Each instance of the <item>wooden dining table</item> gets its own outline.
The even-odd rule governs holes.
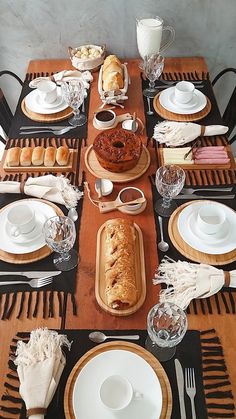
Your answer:
[[[4,378],[8,370],[7,364],[11,339],[19,331],[30,331],[39,327],[45,326],[51,329],[87,329],[96,330],[103,329],[119,331],[125,329],[146,329],[147,315],[151,307],[158,302],[160,288],[152,282],[159,263],[157,252],[155,222],[153,212],[152,194],[149,180],[149,176],[156,172],[158,165],[157,151],[152,141],[147,141],[147,135],[145,129],[141,136],[143,144],[147,145],[151,160],[148,170],[139,178],[127,183],[115,183],[113,193],[106,200],[114,200],[122,188],[129,185],[140,188],[144,193],[147,200],[147,207],[142,213],[133,216],[116,211],[104,214],[99,213],[98,208],[92,204],[85,189],[79,236],[79,257],[75,298],[77,306],[77,314],[73,314],[73,306],[70,301],[67,301],[66,315],[62,325],[60,317],[47,318],[30,316],[17,319],[14,314],[19,308],[19,302],[15,308],[9,320],[0,321],[0,337],[1,343],[0,372],[2,379],[0,383],[0,394],[4,394]],[[146,280],[147,289],[145,302],[138,311],[129,316],[115,316],[108,313],[100,307],[96,300],[95,287],[97,239],[97,233],[101,225],[108,220],[117,217],[131,220],[138,224],[143,234]],[[235,314],[223,313],[219,314],[215,311],[211,314],[203,314],[199,311],[197,315],[193,313],[188,314],[188,328],[196,330],[215,329],[221,341],[232,387],[233,394],[236,395],[236,365],[234,361],[236,336],[235,319]],[[83,145],[81,149],[80,164],[78,176],[79,183],[84,173],[93,197],[96,198],[95,185],[95,178],[87,168],[84,157],[87,149],[93,142],[99,131],[93,125],[94,112],[99,109],[101,102],[98,92],[98,72],[94,72],[91,86],[88,119],[87,146]],[[145,125],[145,117],[140,72],[137,59],[129,59],[128,64],[128,69],[131,82],[128,89],[128,99],[124,104],[124,109],[116,108],[116,113],[121,114],[125,112],[135,113]],[[201,57],[166,57],[164,73],[197,73],[200,78],[209,72],[205,59]],[[69,59],[47,59],[45,60],[34,60],[29,63],[26,73],[32,73],[36,76],[46,72],[50,74],[66,69],[73,69]],[[33,292],[32,299],[37,298]],[[0,174],[4,175],[1,167]],[[200,305],[199,300],[195,304]],[[56,307],[59,302],[55,301]]]

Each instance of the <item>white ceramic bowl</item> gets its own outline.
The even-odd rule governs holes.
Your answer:
[[[135,187],[126,187],[121,190],[118,195],[118,199],[121,203],[126,202],[127,202],[140,198],[144,197],[143,191]],[[128,210],[131,211],[135,211],[141,208],[142,204],[133,204],[129,205],[125,205],[123,208]],[[127,194],[127,198],[128,197],[130,193],[131,199],[125,199],[125,202],[122,198],[122,194],[125,194],[123,193]]]
[[[94,118],[97,126],[103,128],[105,128],[113,126],[114,122],[115,122],[116,116],[115,112],[111,110],[102,110],[96,113]],[[105,116],[110,116],[110,119],[108,120],[104,120],[105,118]]]
[[[75,48],[69,47],[68,48],[69,54],[73,67],[81,71],[90,70],[94,70],[93,71],[97,70],[104,61],[105,55],[106,50],[105,45],[101,46],[90,44],[92,45],[83,45]],[[87,56],[85,56],[83,52],[86,52],[87,50],[88,54],[90,50],[94,54],[91,54]]]

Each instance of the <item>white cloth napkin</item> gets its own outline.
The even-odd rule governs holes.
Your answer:
[[[19,392],[26,405],[26,409],[43,408],[47,408],[49,405],[54,395],[60,379],[66,361],[61,349],[62,345],[70,349],[71,344],[65,335],[60,335],[55,331],[51,331],[46,328],[44,329],[36,329],[31,332],[30,339],[28,343],[21,341],[17,342],[16,358],[14,362],[17,366],[17,370],[20,382]],[[30,419],[40,419],[44,417],[43,413],[29,415]]]
[[[81,79],[84,84],[84,86],[87,90],[89,87],[89,83],[93,81],[93,77],[90,71],[87,71],[81,72],[77,70],[64,70],[58,73],[57,73],[52,76],[44,77],[39,77],[33,80],[29,83],[29,87],[33,88],[37,88],[39,82],[43,81],[44,80],[50,80],[54,81],[58,84],[60,84],[65,81],[67,82],[71,80]]]
[[[154,131],[153,138],[157,140],[161,144],[165,143],[167,146],[174,147],[186,144],[194,140],[198,137],[201,136],[224,135],[228,131],[228,127],[219,125],[202,126],[195,123],[167,121],[163,121],[154,127]]]
[[[24,193],[27,195],[57,203],[62,204],[69,208],[74,208],[83,195],[83,192],[79,191],[77,188],[70,184],[70,180],[62,176],[57,177],[52,175],[48,175],[35,178],[29,177],[24,185]],[[11,181],[0,181],[0,193],[21,193],[21,182]]]
[[[218,292],[226,283],[226,277],[225,272],[221,269],[216,268],[210,265],[189,263],[185,261],[175,261],[168,257],[165,257],[162,261],[158,268],[158,271],[153,280],[153,284],[163,284],[167,285],[167,288],[160,291],[160,302],[168,302],[175,303],[183,309],[186,309],[192,299],[199,298],[207,298]],[[227,286],[234,288],[236,288],[236,270],[235,270],[228,273],[229,279]]]

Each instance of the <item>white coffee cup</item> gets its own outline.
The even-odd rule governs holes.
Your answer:
[[[50,104],[54,102],[57,98],[57,85],[53,82],[49,80],[42,80],[44,81],[40,81],[37,86],[37,90],[39,94],[40,98],[42,102],[45,102],[45,104]]]
[[[178,103],[183,104],[190,102],[192,100],[195,88],[194,84],[190,82],[186,81],[181,81],[176,84],[174,92],[175,99]]]
[[[142,394],[134,391],[132,385],[126,377],[118,375],[113,375],[106,378],[101,385],[100,390],[100,399],[103,405],[107,408],[113,411],[119,411],[124,409],[131,403],[132,399],[137,399],[137,400],[142,398]]]
[[[197,224],[199,229],[204,233],[208,235],[212,235],[218,233],[221,229],[222,228],[226,218],[224,210],[218,206],[213,203],[209,203],[201,206],[198,211],[197,218]]]
[[[32,232],[36,226],[35,214],[34,210],[27,205],[23,204],[18,204],[20,205],[16,205],[10,209],[7,215],[7,220],[9,224],[10,228],[10,235],[13,237],[17,237],[21,235],[26,235]]]

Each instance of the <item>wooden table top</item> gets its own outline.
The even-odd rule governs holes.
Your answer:
[[[80,259],[77,277],[77,284],[76,299],[78,306],[78,316],[73,316],[71,304],[68,305],[65,328],[72,329],[86,328],[95,329],[113,329],[146,328],[146,319],[149,309],[158,302],[158,287],[152,285],[152,279],[158,264],[156,248],[156,236],[152,205],[151,189],[149,184],[148,175],[155,173],[157,167],[154,149],[150,146],[151,164],[146,174],[130,184],[144,190],[148,202],[146,210],[142,213],[134,217],[129,216],[116,211],[106,214],[100,214],[97,208],[92,205],[85,193],[80,231]],[[104,312],[96,303],[94,289],[96,246],[96,238],[98,229],[106,220],[119,217],[132,219],[139,225],[143,232],[146,270],[147,296],[145,303],[138,312],[128,317],[114,317]],[[233,391],[236,395],[236,365],[234,361],[236,335],[235,322],[235,315],[231,314],[223,315],[210,314],[200,315],[188,315],[189,329],[203,330],[215,328],[223,346],[226,361],[230,375]],[[7,363],[9,346],[12,338],[17,331],[28,331],[41,326],[46,326],[50,328],[60,328],[60,318],[28,318],[16,319],[14,311],[9,321],[0,321],[0,336],[5,338],[1,346],[0,374],[3,378],[7,371]],[[144,112],[143,108],[140,78],[138,67],[138,60],[128,60],[128,66],[131,82],[128,92],[129,99],[125,104],[125,110],[118,110],[117,113],[121,114],[125,112],[135,113],[144,123]],[[166,58],[165,65],[165,71],[206,73],[208,69],[204,59],[200,57]],[[53,72],[64,69],[72,69],[70,61],[62,59],[56,60],[35,60],[30,62],[27,71],[28,73]],[[97,83],[98,73],[93,73],[94,81],[91,88],[88,133],[88,145],[92,144],[94,139],[98,132],[92,125],[93,112],[101,105],[97,90]],[[80,175],[83,169],[86,173],[86,178],[90,186],[92,194],[94,194],[94,177],[87,170],[82,157],[81,157]],[[115,184],[113,198],[124,185]],[[0,393],[3,394],[3,380],[0,382]],[[82,147],[82,156],[84,156],[86,148]],[[141,139],[146,143],[145,133]],[[15,312],[20,308],[16,307]]]

